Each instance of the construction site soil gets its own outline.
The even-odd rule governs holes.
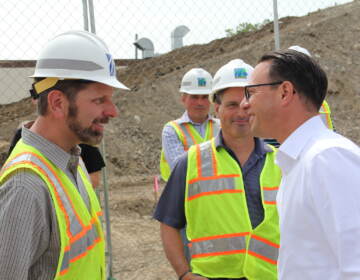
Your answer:
[[[122,91],[114,97],[119,110],[119,117],[109,123],[105,136],[112,231],[113,259],[113,276],[117,279],[177,279],[163,253],[157,223],[151,217],[158,194],[153,192],[153,177],[159,173],[158,169],[161,146],[161,133],[164,123],[180,116],[183,111],[178,90],[180,81],[185,72],[194,67],[201,67],[214,74],[217,69],[232,59],[240,58],[254,66],[263,53],[273,49],[274,43],[273,24],[269,23],[260,30],[213,41],[205,45],[192,45],[181,48],[160,56],[131,62],[127,68],[118,68],[119,79],[132,89],[128,92]],[[333,122],[337,131],[360,145],[360,17],[360,0],[351,3],[315,12],[303,17],[289,17],[280,19],[281,45],[285,48],[295,44],[307,48],[328,74],[329,86],[327,100],[331,106]],[[1,163],[3,162],[10,139],[19,123],[35,117],[31,103],[28,99],[8,105],[0,105],[0,147]],[[160,192],[164,186],[160,181]]]

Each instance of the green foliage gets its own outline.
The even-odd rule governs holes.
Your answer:
[[[240,33],[250,32],[255,31],[260,29],[265,25],[271,21],[269,19],[265,19],[262,23],[258,23],[254,24],[248,22],[240,23],[235,29],[231,29],[231,28],[225,30],[227,38],[228,37],[230,37],[236,35]]]

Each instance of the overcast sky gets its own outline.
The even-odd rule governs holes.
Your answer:
[[[105,40],[115,58],[134,58],[134,46],[135,34],[138,34],[139,38],[146,37],[152,40],[156,53],[164,53],[171,50],[170,34],[178,25],[185,25],[191,30],[184,38],[184,45],[207,43],[215,39],[225,37],[225,29],[234,28],[241,22],[259,23],[266,19],[273,20],[273,0],[133,0],[93,0],[95,9],[95,22],[97,34]],[[55,35],[70,30],[80,30],[84,29],[82,0],[0,0],[0,59],[35,59],[45,43]],[[277,0],[279,17],[292,16],[301,16],[326,7],[351,2],[351,0]]]

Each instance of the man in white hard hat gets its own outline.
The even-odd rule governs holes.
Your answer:
[[[127,89],[116,77],[114,62],[104,42],[94,34],[82,31],[72,31],[61,34],[50,40],[41,53],[36,64],[32,94],[37,99],[38,115],[30,129],[23,127],[21,140],[17,143],[1,171],[0,178],[0,279],[87,279],[106,280],[104,237],[99,217],[101,213],[100,205],[92,187],[84,165],[79,157],[80,151],[78,143],[97,144],[101,141],[105,125],[112,118],[117,116],[117,109],[112,100],[114,88]]]
[[[209,115],[210,105],[208,96],[211,92],[212,80],[211,74],[201,68],[193,68],[184,75],[181,82],[180,92],[182,92],[181,101],[186,110],[180,118],[169,122],[164,126],[162,134],[162,149],[160,163],[160,170],[163,181],[167,181],[179,157],[193,145],[209,140],[216,135],[219,129],[219,121]]]
[[[279,227],[275,199],[281,175],[278,167],[274,164],[275,148],[267,145],[260,139],[254,138],[250,131],[249,117],[244,110],[239,107],[244,95],[244,89],[254,68],[239,59],[235,59],[220,68],[215,75],[210,100],[214,103],[217,115],[220,119],[221,127],[220,133],[212,140],[191,147],[178,161],[159,201],[154,217],[160,222],[161,236],[166,256],[180,279],[186,280],[207,279],[225,280],[229,279],[268,280],[277,280],[277,260],[279,244]],[[184,256],[179,231],[186,223],[187,227],[186,235],[190,242],[189,246],[191,261],[187,262]]]

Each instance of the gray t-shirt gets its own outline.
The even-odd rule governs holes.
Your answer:
[[[44,181],[35,173],[23,170],[18,170],[15,174],[8,179],[4,184],[0,186],[0,280],[26,279],[31,280],[47,280],[55,277],[60,251],[60,238],[56,215],[51,197]],[[43,153],[43,155],[64,171],[65,173],[77,187],[87,206],[89,209],[89,199],[83,182],[77,170],[78,164],[82,164],[83,170],[86,170],[81,160],[79,160],[80,148],[75,147],[70,154],[61,149],[60,147],[25,128],[22,129],[22,138],[25,143],[35,147]]]

